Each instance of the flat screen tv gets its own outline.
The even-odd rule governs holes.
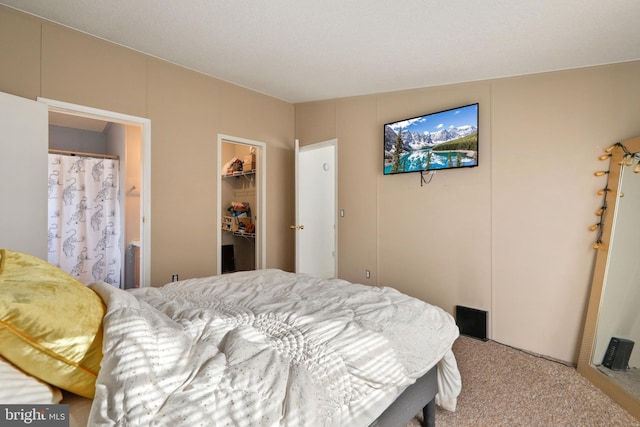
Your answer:
[[[473,167],[478,166],[478,103],[468,105],[389,123],[384,125],[384,175],[414,172]]]

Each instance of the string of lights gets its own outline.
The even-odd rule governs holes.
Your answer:
[[[617,163],[623,167],[635,165],[633,169],[633,173],[640,173],[640,152],[632,152],[625,147],[622,143],[618,142],[605,149],[605,153],[598,158],[602,161],[609,160],[609,169],[605,171],[603,170],[595,172],[595,177],[602,177],[610,174],[612,158],[615,150],[622,150],[622,159]],[[601,196],[603,201],[601,206],[595,213],[599,218],[598,222],[589,227],[589,230],[598,232],[596,240],[593,245],[593,249],[599,249],[604,248],[603,235],[603,229],[605,216],[607,212],[607,198],[610,191],[608,180],[606,186],[596,193]]]

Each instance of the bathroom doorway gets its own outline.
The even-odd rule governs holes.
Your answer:
[[[120,236],[118,244],[120,248],[120,287],[125,288],[150,286],[150,177],[150,120],[143,118],[47,99],[39,98],[38,101],[47,104],[49,111],[49,128],[50,142],[49,147],[51,151],[70,155],[99,154],[114,157],[120,160],[121,175],[119,196],[120,202]],[[89,145],[93,136],[99,141],[93,148]],[[98,148],[101,135],[105,136],[104,146]],[[80,135],[89,137],[75,139]]]

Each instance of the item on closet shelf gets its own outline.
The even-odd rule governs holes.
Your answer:
[[[244,156],[243,169],[243,170],[248,171],[254,170],[256,166],[256,156],[255,154],[256,153]]]
[[[222,219],[222,231],[239,231],[241,230],[246,231],[246,227],[251,224],[251,218],[245,216],[241,217],[223,216]]]
[[[229,216],[223,216],[222,219],[222,230],[225,231],[232,231],[233,217]]]
[[[231,213],[233,217],[251,217],[251,210],[249,202],[239,202],[233,201],[226,210]]]
[[[222,174],[225,175],[229,175],[234,173],[235,172],[243,171],[243,161],[238,158],[234,157],[234,158],[225,164],[222,169]]]
[[[239,159],[235,159],[232,163],[228,173],[243,171],[243,162]]]
[[[255,224],[251,223],[245,225],[245,232],[248,233],[255,233]]]
[[[245,230],[247,224],[251,224],[251,210],[249,202],[240,202],[232,201],[226,210],[232,215],[230,216],[224,216],[222,226],[223,230],[227,230],[236,231]]]
[[[251,224],[251,219],[247,217],[233,217],[233,222],[231,227],[232,231],[245,231],[247,225]]]

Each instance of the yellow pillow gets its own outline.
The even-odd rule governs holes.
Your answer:
[[[3,249],[0,255],[0,355],[28,373],[50,384],[88,398],[93,398],[95,391],[95,382],[102,357],[102,322],[106,309],[104,304],[97,294],[59,268],[31,255]]]

